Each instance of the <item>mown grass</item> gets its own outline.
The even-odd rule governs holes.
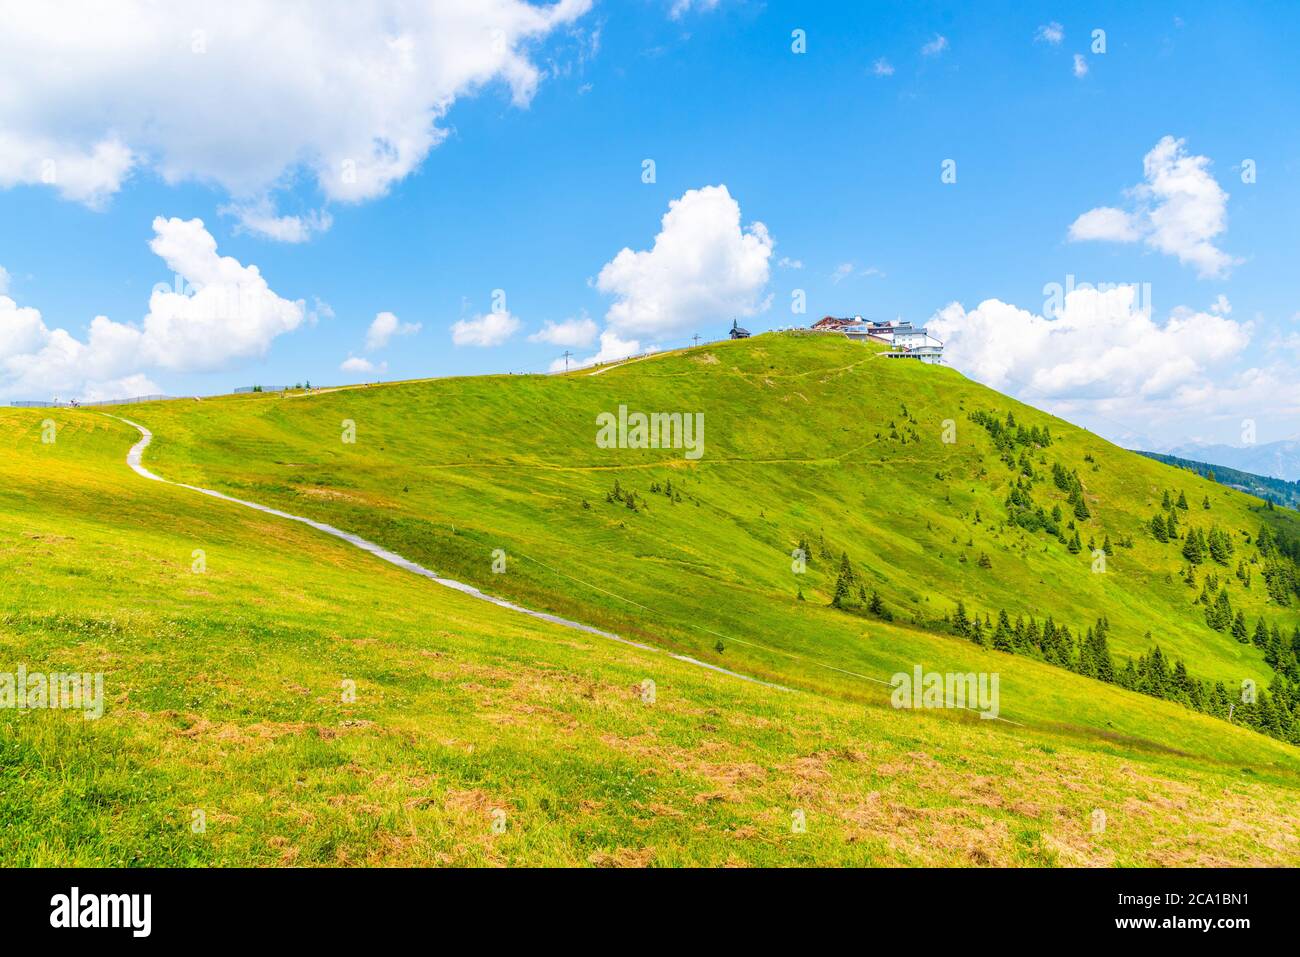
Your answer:
[[[312,530],[134,476],[122,461],[135,432],[96,413],[0,410],[0,668],[104,670],[108,708],[98,722],[60,711],[0,712],[0,853],[8,864],[1111,864],[1294,863],[1298,857],[1295,749],[1171,705],[910,627],[866,621],[824,608],[829,571],[815,560],[798,603],[789,564],[789,536],[819,529],[878,577],[896,609],[940,607],[970,586],[987,602],[1054,572],[1040,607],[1055,608],[1096,584],[1074,582],[1057,554],[998,552],[987,579],[934,555],[899,497],[934,494],[927,443],[877,454],[867,425],[832,431],[822,398],[839,389],[853,402],[907,385],[909,408],[927,388],[919,373],[817,343],[757,339],[745,349],[712,348],[586,378],[459,380],[281,399],[268,396],[143,407],[127,412],[158,435],[145,460],[157,472],[326,519],[482,587],[797,688],[784,693],[508,613],[404,573]],[[706,407],[708,453],[700,463],[593,447],[593,414],[611,403],[683,411],[712,389],[725,397]],[[1004,724],[964,714],[894,711],[883,686],[826,669],[828,665],[886,678],[918,661],[930,670],[1000,670]],[[672,479],[690,498],[634,514],[603,502],[614,477],[645,494],[652,476]],[[1185,647],[1228,675],[1238,660],[1210,634],[1182,634]],[[1133,585],[1134,615],[1171,612]],[[357,421],[358,445],[338,442],[342,417]],[[41,419],[60,422],[57,443],[40,443]],[[491,573],[491,549],[507,550],[507,573]],[[1098,521],[1107,522],[1107,490],[1098,479]],[[1106,833],[1092,834],[1091,813],[1106,810]],[[896,501],[885,522],[873,487]],[[796,388],[763,384],[777,374],[800,379]],[[341,699],[344,679],[358,682],[355,704]],[[193,549],[206,552],[206,572],[191,571]],[[641,700],[644,679],[656,681],[655,704]],[[805,812],[807,832],[791,831],[794,811]],[[190,829],[195,809],[207,816],[203,834]],[[635,610],[590,584],[646,605]],[[1115,644],[1126,613],[1116,600]]]

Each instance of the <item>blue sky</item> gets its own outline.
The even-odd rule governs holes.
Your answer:
[[[269,298],[303,302],[301,320],[260,328],[231,356],[169,336],[106,362],[84,355],[47,377],[35,360],[8,369],[0,334],[0,400],[113,392],[114,384],[148,382],[171,394],[212,393],[251,383],[314,383],[547,369],[565,348],[586,359],[602,347],[529,341],[544,323],[589,318],[586,329],[645,347],[722,336],[735,313],[755,332],[843,313],[926,322],[942,310],[954,366],[1122,441],[1162,447],[1198,439],[1239,443],[1249,419],[1260,442],[1294,435],[1300,405],[1293,374],[1300,351],[1295,262],[1300,259],[1300,127],[1296,123],[1298,11],[1279,5],[749,3],[633,0],[569,5],[542,27],[502,26],[511,63],[461,64],[465,79],[438,80],[446,108],[423,124],[446,135],[360,197],[326,183],[307,158],[340,134],[364,139],[404,109],[420,120],[419,93],[341,86],[311,106],[275,107],[315,60],[367,43],[367,30],[401,35],[401,18],[349,25],[304,52],[287,33],[287,70],[254,76],[225,55],[244,40],[230,23],[208,24],[198,15],[157,26],[161,44],[202,31],[204,51],[137,76],[103,24],[85,23],[86,38],[68,40],[3,7],[0,80],[30,85],[31,108],[0,105],[0,258],[14,310],[37,310],[44,331],[8,357],[42,355],[53,329],[86,343],[94,316],[141,328],[156,284],[175,282],[167,261],[151,248],[155,218],[202,221],[219,254],[260,270]],[[1045,285],[1077,282],[1149,284],[1151,313],[1134,363],[1115,355],[1131,325],[1108,318],[1094,328],[1081,298],[1069,330],[1044,324]],[[33,170],[42,149],[67,164],[111,136],[136,158],[85,189],[42,182]],[[17,72],[34,37],[95,45],[81,75],[61,85]],[[650,251],[671,202],[720,185],[739,210],[739,230],[726,230],[726,198],[684,204],[673,253],[627,263],[596,281],[621,250]],[[1168,136],[1171,168],[1217,185],[1226,198],[1125,192],[1145,183],[1143,161]],[[513,329],[500,345],[455,345],[452,324],[490,314],[500,289]],[[275,215],[327,218],[304,242],[269,238],[244,211],[260,204]],[[1071,224],[1097,207],[1121,209],[1128,237],[1072,240]],[[367,351],[367,328],[384,311],[419,329]],[[411,26],[410,58],[437,59],[418,39],[432,24]],[[371,374],[339,368],[349,356],[372,364]],[[805,291],[807,313],[791,313],[793,291]],[[941,181],[944,160],[956,161],[956,183]],[[186,71],[209,71],[190,96]],[[792,51],[793,30],[805,31],[806,53]],[[199,118],[158,131],[182,110]],[[1244,160],[1255,161],[1255,183],[1241,181]],[[1187,236],[1218,212],[1222,226]],[[655,182],[642,182],[645,159],[655,161]],[[1094,52],[1093,30],[1105,30],[1105,52]],[[1217,268],[1185,249],[1215,253]]]

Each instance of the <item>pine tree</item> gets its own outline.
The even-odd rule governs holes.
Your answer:
[[[1232,636],[1239,642],[1245,644],[1249,643],[1249,635],[1244,613],[1238,609],[1234,618],[1231,631]]]
[[[870,613],[884,620],[889,621],[893,621],[893,616],[885,606],[877,590],[873,592],[868,603],[868,609]]]
[[[992,641],[992,645],[994,649],[1014,654],[1013,633],[1009,618],[1004,609],[999,611],[999,617]]]
[[[846,582],[850,585],[856,584],[857,580],[846,551],[842,553],[839,574],[845,578]]]
[[[955,634],[963,637],[969,637],[971,633],[971,623],[967,616],[967,613],[963,602],[959,600],[954,614],[953,625],[953,630]]]
[[[1180,490],[1177,502],[1177,508],[1181,509],[1185,511],[1188,510],[1188,504],[1184,492]]]
[[[849,588],[850,584],[842,568],[836,582],[831,605],[836,608],[843,608],[846,601],[850,596]]]

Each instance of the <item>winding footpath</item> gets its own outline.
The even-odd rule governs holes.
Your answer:
[[[229,496],[217,491],[167,480],[146,469],[142,463],[144,450],[150,445],[154,434],[146,427],[122,417],[101,413],[135,428],[142,437],[127,453],[127,465],[145,479],[183,488],[284,519],[304,524],[344,541],[410,573],[416,574],[476,599],[559,626],[587,633],[652,653],[664,654],[671,658],[691,665],[778,690],[787,691],[791,689],[683,655],[665,651],[594,627],[521,606],[485,593],[470,585],[441,576],[422,566],[361,537],[320,522],[255,503]]]

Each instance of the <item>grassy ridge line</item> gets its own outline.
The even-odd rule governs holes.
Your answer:
[[[801,532],[824,528],[835,552],[847,548],[859,566],[878,576],[896,610],[936,617],[962,594],[973,607],[1051,611],[1077,631],[1105,612],[1116,630],[1111,643],[1119,653],[1146,650],[1143,632],[1154,624],[1161,645],[1202,675],[1269,681],[1258,654],[1206,628],[1177,586],[1161,583],[1155,544],[1139,540],[1104,581],[1054,543],[968,522],[975,509],[998,515],[1004,493],[988,486],[988,436],[962,416],[978,408],[1012,408],[1029,422],[1050,424],[1058,440],[1046,453],[1081,466],[1091,454],[1107,468],[1086,474],[1097,533],[1137,531],[1145,506],[1130,503],[1158,494],[1170,471],[981,387],[946,369],[862,358],[862,346],[825,339],[764,338],[687,351],[596,378],[492,377],[340,393],[288,404],[273,399],[140,410],[163,424],[158,454],[170,471],[320,515],[443,570],[537,606],[654,640],[706,661],[742,662],[746,671],[860,701],[880,694],[790,661],[788,653],[884,678],[919,661],[940,670],[1001,670],[1006,714],[1233,761],[1252,753],[1265,764],[1295,760],[1284,746],[1239,744],[1253,736],[1177,709],[1157,724],[1129,696],[1034,662],[983,653],[953,639],[826,611],[834,563],[817,561],[802,582],[808,602],[796,602],[787,551]],[[637,450],[601,451],[592,444],[594,415],[624,401],[645,409],[703,408],[710,425],[709,453],[697,464]],[[941,446],[936,433],[901,450],[878,437],[900,395],[936,428],[945,417],[962,422],[956,447]],[[614,476],[643,494],[655,476],[674,480],[688,497],[686,506],[651,502],[649,511],[631,514],[601,501]],[[508,575],[492,576],[489,557],[495,547],[537,558],[560,575],[512,561]],[[955,561],[968,535],[994,556],[994,575]],[[653,633],[611,593],[656,610],[663,625]],[[776,654],[730,645],[718,654],[712,633],[759,640]],[[337,430],[343,417],[358,422],[358,445],[340,445]],[[839,465],[745,465],[779,457]],[[935,505],[946,491],[954,508],[925,512],[906,503]],[[1240,504],[1225,496],[1215,503],[1236,511]]]

